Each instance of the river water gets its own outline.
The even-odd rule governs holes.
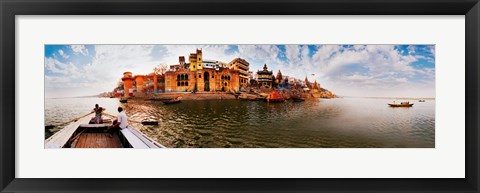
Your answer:
[[[183,101],[177,104],[165,105],[159,102],[140,100],[130,100],[125,105],[114,98],[65,98],[61,99],[45,99],[45,125],[55,125],[85,114],[92,109],[96,103],[106,108],[108,113],[117,115],[116,110],[118,106],[123,106],[130,119],[139,121],[146,120],[159,120],[159,126],[147,126],[133,123],[129,124],[167,147],[205,147],[222,148],[226,147],[241,148],[256,148],[261,147],[276,148],[365,147],[386,147],[390,148],[401,147],[430,148],[435,147],[435,100],[428,100],[424,102],[410,101],[416,104],[410,108],[391,108],[386,104],[393,102],[391,99],[361,98],[314,99],[303,102],[268,103],[259,101],[223,100]],[[46,138],[62,127],[45,130]]]

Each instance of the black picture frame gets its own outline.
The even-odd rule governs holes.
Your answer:
[[[1,192],[479,192],[479,134],[478,130],[479,56],[480,0],[295,0],[138,0],[35,0],[0,0],[1,23],[0,48],[1,66],[0,107],[1,111],[0,122],[0,179]],[[466,59],[466,111],[465,178],[459,179],[434,178],[430,179],[27,179],[15,177],[15,102],[15,15],[236,15],[244,15],[465,15]]]

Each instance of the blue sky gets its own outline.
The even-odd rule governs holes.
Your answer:
[[[281,70],[283,75],[292,76],[303,80],[307,76],[309,80],[317,80],[323,87],[343,96],[412,97],[435,97],[435,45],[429,45],[45,45],[45,72],[46,98],[92,95],[107,91],[111,91],[118,81],[124,71],[130,71],[136,74],[145,74],[151,72],[154,67],[159,64],[173,65],[178,63],[178,56],[187,56],[198,48],[203,48],[203,58],[228,62],[237,57],[245,58],[250,64],[250,71],[257,72],[265,64],[276,73]]]

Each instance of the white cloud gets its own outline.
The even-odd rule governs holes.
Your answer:
[[[45,68],[53,73],[59,74],[73,78],[76,78],[81,75],[79,69],[72,63],[63,63],[54,58],[52,58],[48,57],[50,58],[45,58]]]
[[[89,54],[88,49],[86,49],[85,45],[72,45],[70,46],[72,50],[75,54],[76,54],[80,53],[86,56],[90,55]]]
[[[63,50],[59,49],[58,52],[64,59],[68,59],[69,57],[70,56],[66,54],[66,52],[65,54]]]

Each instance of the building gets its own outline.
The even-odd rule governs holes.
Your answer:
[[[282,75],[281,71],[279,70],[278,72],[275,80],[276,84],[278,84],[282,83],[283,78]]]
[[[240,70],[236,70],[236,68],[228,68],[229,65],[223,62],[214,60],[202,60],[202,50],[197,48],[196,53],[189,54],[189,63],[184,65],[189,67],[187,68],[182,68],[182,56],[179,57],[179,67],[171,67],[169,71],[166,72],[165,77],[165,92],[196,92],[198,91],[203,92],[228,91],[238,91],[240,87]]]
[[[160,91],[165,89],[164,80],[164,75],[160,75],[152,73],[147,75],[137,75],[133,76],[131,72],[124,72],[122,77],[121,79],[123,82],[123,96],[125,97],[144,94],[149,93],[156,93]]]
[[[266,64],[265,63],[262,71],[257,71],[257,81],[260,86],[271,87],[272,87],[272,83],[274,79],[273,78],[273,73],[272,71],[268,71],[268,68]]]
[[[234,58],[229,64],[228,62],[229,69],[238,71],[239,72],[240,80],[240,87],[246,87],[249,81],[249,72],[248,74],[249,68],[249,63],[245,60],[241,58]]]
[[[189,64],[190,71],[202,70],[202,50],[197,48],[196,53],[192,53],[190,54],[189,58],[190,66]],[[183,57],[181,56],[178,58],[180,59]],[[181,60],[180,62],[182,62]]]

